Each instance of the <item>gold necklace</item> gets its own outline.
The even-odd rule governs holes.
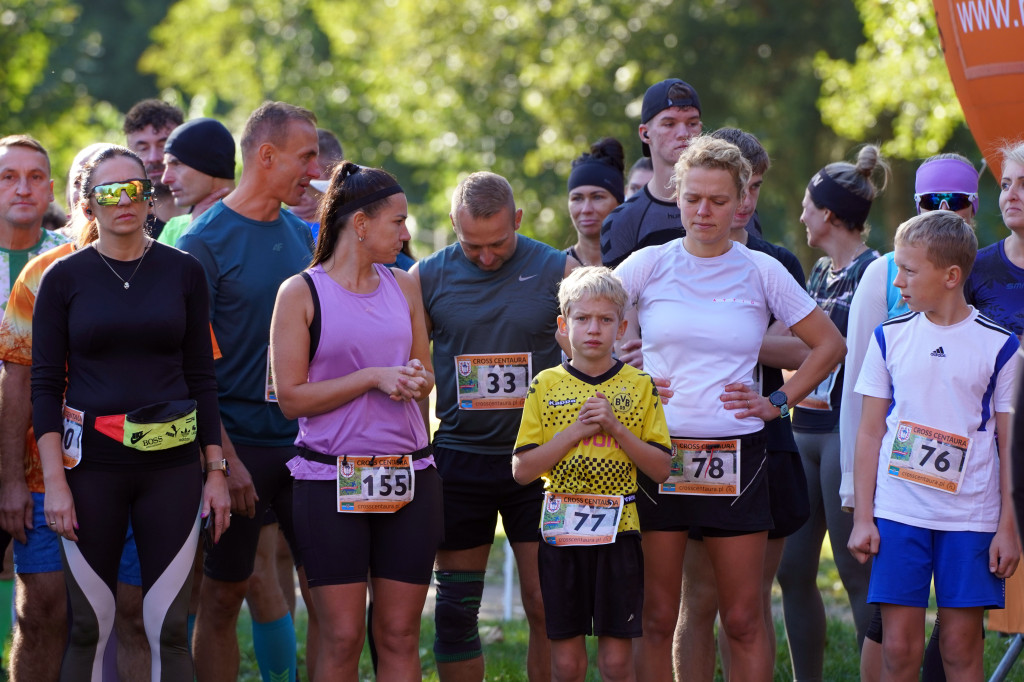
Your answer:
[[[126,281],[113,268],[108,261],[99,250],[95,242],[93,246],[96,252],[114,275],[123,283],[123,288],[127,291],[130,287],[130,282],[138,271],[145,256],[147,254],[151,244],[151,242],[144,247],[144,250],[135,269]]]

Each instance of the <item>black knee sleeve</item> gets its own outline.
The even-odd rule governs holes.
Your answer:
[[[478,615],[484,587],[484,572],[435,571],[436,587],[434,655],[437,662],[455,662],[472,659],[482,655],[482,647],[478,630]]]
[[[872,618],[865,634],[865,637],[879,644],[882,644],[883,634],[883,629],[881,613],[879,605],[875,604]]]

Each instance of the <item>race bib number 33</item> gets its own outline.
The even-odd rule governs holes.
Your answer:
[[[458,402],[460,409],[471,410],[494,409],[517,409],[523,407],[532,375],[532,356],[529,352],[486,355],[460,355],[455,357]]]
[[[545,492],[542,519],[542,537],[547,544],[558,546],[600,545],[613,543],[616,537],[623,504],[623,496],[613,495],[577,494]]]
[[[959,494],[971,448],[971,439],[966,437],[907,421],[900,421],[893,442],[888,464],[888,475],[912,483],[928,487],[954,495]]]
[[[409,455],[395,456],[349,456],[338,460],[338,512],[387,513],[394,512],[412,501],[414,494],[414,469]]]
[[[672,460],[669,478],[658,487],[661,494],[671,494],[713,496],[737,496],[740,488],[740,443],[739,439],[727,440],[706,440],[672,439]]]

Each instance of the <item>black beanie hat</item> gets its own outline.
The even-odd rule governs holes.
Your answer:
[[[234,179],[235,144],[232,135],[225,126],[215,119],[207,118],[200,118],[191,120],[175,128],[167,139],[164,149],[165,153],[171,154],[184,164],[207,175],[217,178]]]
[[[595,186],[606,190],[621,204],[624,200],[624,179],[621,171],[605,160],[589,156],[573,166],[567,183],[569,192],[580,186]]]

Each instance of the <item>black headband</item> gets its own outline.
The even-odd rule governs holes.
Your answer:
[[[823,170],[815,174],[808,185],[807,189],[816,205],[825,207],[833,212],[839,218],[857,225],[861,225],[866,221],[872,205],[872,201],[859,196],[837,182]]]
[[[624,182],[622,173],[610,164],[598,159],[589,158],[572,168],[568,181],[568,188],[570,192],[577,187],[587,185],[599,187],[606,190],[621,204],[624,200]]]
[[[341,218],[379,200],[383,199],[394,194],[403,193],[404,191],[401,186],[397,184],[386,188],[378,190],[360,198],[347,203],[340,208],[336,214],[336,218]]]

